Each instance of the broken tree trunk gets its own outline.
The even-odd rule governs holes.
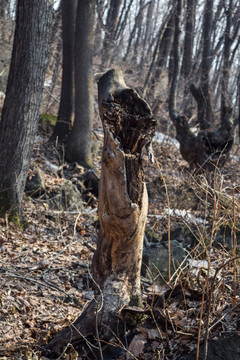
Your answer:
[[[135,305],[139,306],[141,297],[140,280],[140,274],[142,259],[143,238],[148,206],[148,200],[146,188],[143,178],[143,171],[142,156],[144,147],[148,149],[155,131],[156,123],[153,119],[151,110],[146,102],[139,96],[135,90],[127,87],[125,83],[120,70],[110,70],[100,78],[98,86],[99,109],[104,131],[104,143],[102,153],[102,166],[99,190],[99,210],[100,232],[96,251],[93,260],[93,275],[96,288],[96,298],[92,300],[86,309],[75,323],[64,330],[47,345],[46,349],[52,352],[59,353],[63,347],[70,343],[78,350],[89,337],[107,340],[109,332],[113,331],[117,312],[126,305]]]
[[[182,8],[183,0],[177,0],[177,10],[175,16],[174,56],[174,70],[169,99],[169,114],[176,130],[176,138],[180,144],[180,151],[182,156],[189,164],[191,170],[198,172],[202,170],[210,172],[222,167],[229,157],[234,141],[234,135],[236,124],[233,120],[232,115],[232,108],[224,106],[222,110],[221,126],[213,130],[207,129],[213,118],[211,104],[211,99],[209,90],[208,77],[210,69],[210,64],[208,59],[204,59],[203,64],[206,64],[202,80],[202,85],[198,88],[192,84],[190,89],[197,103],[198,109],[198,121],[201,125],[201,130],[196,136],[191,130],[186,116],[182,115],[177,112],[176,99],[180,75],[180,42],[181,26]],[[208,53],[208,45],[207,43],[204,55],[206,57]]]

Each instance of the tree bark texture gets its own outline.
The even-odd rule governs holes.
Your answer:
[[[52,1],[48,0],[41,0],[37,1],[27,0],[19,0],[17,6],[16,25],[12,55],[5,100],[0,123],[0,149],[1,153],[0,164],[0,214],[3,215],[7,212],[11,212],[21,214],[22,200],[30,159],[32,152],[34,140],[40,108],[41,99],[47,62],[48,46],[52,16]]]
[[[74,73],[75,89],[75,117],[73,127],[67,142],[66,151],[66,158],[70,163],[75,161],[86,167],[92,167],[91,142],[91,136],[92,124],[94,113],[94,104],[93,75],[92,64],[93,42],[93,26],[95,10],[95,0],[79,0],[77,8],[76,28],[75,35]]]
[[[65,138],[68,133],[69,132],[73,115],[73,103],[74,99],[73,96],[74,57],[74,38],[75,32],[76,16],[77,0],[61,0],[62,26],[62,74],[61,93],[60,102],[57,121],[54,131],[52,135],[51,140],[58,138],[61,142]]]
[[[147,211],[147,194],[145,185],[143,181],[142,156],[143,147],[149,147],[155,128],[155,122],[152,118],[151,110],[145,101],[132,89],[126,87],[120,71],[112,70],[105,74],[99,81],[99,108],[104,130],[104,143],[102,155],[102,170],[99,189],[99,210],[100,232],[97,249],[93,263],[93,271],[96,282],[101,285],[114,274],[122,283],[123,288],[132,289],[125,292],[130,295],[140,293],[140,274],[142,251],[142,243]]]
[[[200,125],[200,129],[204,130],[210,127],[213,123],[214,118],[213,117],[212,102],[210,89],[209,82],[209,75],[211,67],[213,57],[212,56],[212,44],[211,40],[213,17],[213,0],[206,0],[204,11],[203,26],[203,51],[202,55],[201,76],[200,86],[197,92],[198,96],[196,98],[194,91],[192,93],[198,105],[198,121]]]
[[[151,110],[146,102],[139,96],[135,90],[127,87],[125,83],[120,70],[110,70],[100,78],[98,87],[99,109],[104,131],[104,143],[102,151],[102,166],[99,193],[99,210],[100,232],[96,251],[93,260],[93,274],[95,283],[97,287],[96,298],[89,304],[87,308],[75,323],[61,333],[47,345],[46,349],[52,351],[60,351],[70,340],[76,349],[85,337],[92,335],[96,337],[96,328],[100,339],[106,339],[116,323],[116,313],[126,305],[138,305],[141,294],[140,283],[140,274],[142,258],[143,239],[148,206],[148,200],[146,188],[143,178],[142,152],[144,147],[148,148],[154,134],[156,123],[153,119]]]

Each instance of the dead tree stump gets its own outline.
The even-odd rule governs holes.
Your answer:
[[[96,297],[88,306],[76,322],[64,330],[47,345],[46,349],[52,352],[59,353],[66,344],[71,343],[77,350],[89,337],[103,339],[108,338],[109,329],[113,329],[116,319],[115,315],[125,305],[139,305],[139,300],[141,296],[140,281],[140,274],[142,259],[143,238],[148,207],[148,198],[143,176],[143,162],[142,158],[144,147],[149,153],[149,147],[156,128],[156,122],[152,117],[151,109],[145,101],[139,96],[135,90],[126,86],[120,70],[110,70],[99,79],[98,88],[99,109],[104,131],[104,143],[102,153],[102,165],[99,189],[99,210],[100,232],[96,251],[93,260],[93,275],[96,285]]]

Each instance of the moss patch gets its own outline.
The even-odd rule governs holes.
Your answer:
[[[52,132],[56,124],[57,120],[57,116],[50,114],[46,113],[42,113],[44,114],[41,114],[39,119],[38,130],[41,132],[49,134],[51,132]]]
[[[45,124],[45,125],[48,124],[54,126],[56,125],[57,117],[57,116],[51,114],[45,113],[44,113],[40,115],[40,123]]]

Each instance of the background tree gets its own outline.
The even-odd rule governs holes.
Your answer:
[[[156,43],[150,67],[145,80],[144,87],[144,94],[153,101],[154,96],[156,95],[155,90],[156,83],[159,81],[160,76],[163,71],[166,71],[167,64],[169,59],[170,52],[174,34],[174,20],[175,10],[176,6],[174,4],[170,9],[166,16],[163,20],[158,34],[158,39]]]
[[[215,130],[205,130],[213,121],[213,114],[211,102],[211,97],[209,87],[209,75],[212,61],[210,35],[207,30],[212,28],[212,22],[213,2],[207,0],[205,5],[204,16],[203,42],[202,63],[202,74],[199,89],[195,85],[191,85],[191,91],[197,102],[198,108],[198,119],[201,131],[196,135],[190,130],[189,124],[185,115],[180,115],[177,110],[176,101],[176,97],[180,76],[180,45],[181,25],[182,1],[179,0],[175,17],[174,59],[174,69],[173,78],[170,91],[169,104],[169,113],[177,132],[176,138],[180,144],[180,151],[183,157],[189,164],[192,169],[206,169],[211,171],[218,167],[222,167],[228,158],[230,150],[234,141],[234,131],[235,125],[232,118],[232,111],[228,108],[224,107],[224,119],[222,119],[220,127]]]
[[[16,25],[12,55],[5,100],[0,123],[0,131],[1,135],[0,142],[1,157],[0,162],[0,214],[4,215],[8,212],[21,217],[22,209],[22,201],[25,184],[30,161],[40,108],[42,91],[47,63],[48,45],[52,15],[52,6],[53,2],[49,0],[40,0],[36,2],[29,0],[19,0],[17,6]]]
[[[185,27],[184,46],[184,50],[182,60],[182,73],[185,79],[189,77],[191,73],[192,67],[193,54],[194,34],[195,23],[196,5],[196,0],[187,0],[186,5],[186,23]]]
[[[107,68],[110,64],[111,55],[109,53],[110,49],[114,48],[113,47],[113,42],[115,38],[119,15],[122,2],[122,0],[111,0],[110,3],[107,15],[107,17],[105,29],[105,34],[103,44],[102,68],[103,67]]]
[[[68,134],[74,114],[74,88],[73,84],[74,80],[74,50],[75,30],[76,18],[77,0],[61,0],[62,36],[62,75],[61,90],[60,103],[58,113],[57,122],[52,135],[51,140],[58,138],[61,142],[65,138],[66,134]]]
[[[204,11],[203,22],[203,30],[202,53],[201,74],[200,85],[198,89],[193,86],[191,87],[193,95],[198,105],[198,121],[201,130],[209,128],[213,123],[213,118],[212,101],[209,80],[211,65],[213,60],[212,47],[211,36],[212,32],[213,16],[213,0],[206,0]]]
[[[66,149],[66,159],[71,162],[75,161],[86,167],[92,167],[91,140],[91,132],[94,113],[93,73],[92,67],[93,47],[93,29],[95,10],[95,0],[78,0],[76,24],[75,37],[74,68],[75,100],[75,115],[73,127],[67,142]]]
[[[58,7],[55,6],[53,12],[53,20],[51,29],[51,33],[49,43],[50,43],[49,50],[47,74],[46,82],[44,83],[48,86],[43,86],[46,94],[46,100],[45,98],[47,108],[47,112],[51,112],[56,100],[53,95],[54,88],[57,86],[58,81],[61,68],[62,49],[61,28],[61,11],[60,2],[58,2]]]

